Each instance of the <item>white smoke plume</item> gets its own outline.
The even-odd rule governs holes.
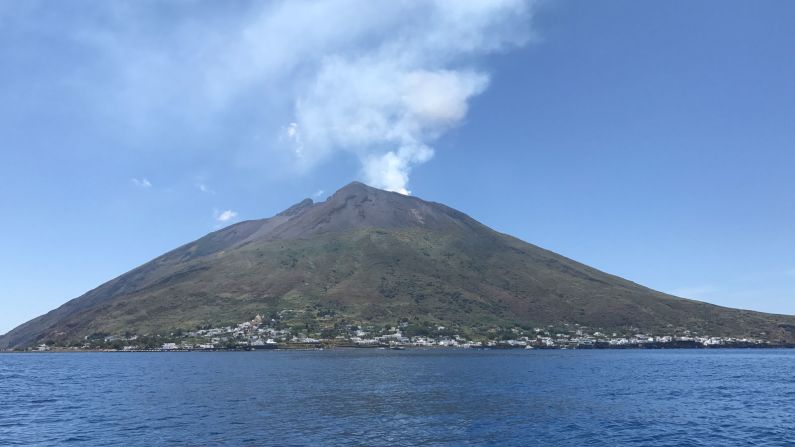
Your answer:
[[[113,116],[114,125],[125,125],[155,141],[179,141],[181,146],[206,146],[208,151],[219,147],[208,142],[216,131],[218,141],[229,141],[228,133],[237,139],[229,159],[246,159],[240,152],[253,153],[251,146],[266,154],[271,166],[287,161],[304,173],[340,151],[355,155],[361,162],[363,180],[375,186],[406,193],[412,168],[434,157],[433,143],[451,128],[464,122],[472,98],[486,90],[490,80],[484,57],[524,45],[530,38],[531,0],[399,0],[391,1],[341,0],[219,3],[203,1],[175,3],[113,1],[93,3],[94,13],[66,23],[55,19],[40,24],[40,29],[81,48],[73,52],[86,58],[67,85],[94,107],[99,117]],[[20,18],[20,23],[47,21],[52,3],[33,3],[29,18]]]
[[[377,187],[406,194],[411,168],[433,158],[434,151],[430,144],[466,117],[470,99],[485,90],[489,82],[489,75],[469,65],[479,56],[525,42],[528,36],[510,24],[528,19],[528,5],[522,1],[502,1],[472,2],[441,1],[425,4],[423,12],[412,11],[378,42],[362,51],[344,51],[324,57],[299,91],[295,104],[295,119],[286,129],[297,155],[310,162],[323,158],[328,151],[342,150],[354,152],[360,158],[365,182]]]
[[[308,151],[318,152],[336,148],[356,152],[362,160],[365,181],[373,186],[407,194],[408,176],[412,166],[429,160],[435,152],[427,145],[450,127],[456,125],[467,115],[468,99],[484,90],[488,82],[487,75],[470,71],[428,70],[396,66],[388,56],[378,60],[368,59],[353,61],[336,60],[327,62],[317,74],[313,84],[298,100],[296,108],[296,125],[287,129],[294,134],[293,140],[301,156],[306,156]]]

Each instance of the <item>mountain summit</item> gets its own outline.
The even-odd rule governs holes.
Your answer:
[[[241,222],[212,233],[165,254],[90,291],[0,337],[0,348],[23,347],[46,341],[69,344],[97,334],[161,334],[246,321],[257,315],[292,315],[292,322],[309,331],[349,325],[395,325],[399,320],[450,327],[467,334],[483,334],[515,327],[584,326],[612,332],[695,333],[719,336],[751,337],[780,342],[795,342],[795,317],[731,309],[667,295],[603,272],[486,227],[465,214],[440,204],[374,188],[355,181],[339,190],[322,203],[306,199],[271,218]]]

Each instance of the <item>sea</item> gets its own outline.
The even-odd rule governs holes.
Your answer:
[[[322,351],[139,353],[52,353],[0,354],[0,446],[565,446],[795,446],[795,350],[755,349],[727,350],[505,350],[409,349],[402,351],[370,349],[339,349]]]

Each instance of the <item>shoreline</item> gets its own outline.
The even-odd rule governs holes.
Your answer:
[[[104,349],[80,349],[54,348],[46,351],[30,350],[19,351],[9,350],[0,350],[0,354],[35,354],[68,353],[217,353],[240,352],[270,352],[303,351],[350,350],[430,351],[435,350],[460,351],[616,351],[639,350],[648,351],[671,350],[692,350],[696,351],[709,350],[724,350],[728,349],[747,350],[794,349],[795,345],[759,345],[753,346],[731,345],[691,346],[643,346],[573,347],[474,347],[469,348],[442,346],[402,346],[398,347],[380,346],[290,346],[285,346],[261,349],[251,348],[223,349],[173,349],[169,350],[159,349],[118,350]]]

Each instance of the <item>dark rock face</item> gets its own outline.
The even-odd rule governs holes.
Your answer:
[[[0,348],[26,346],[45,340],[76,340],[93,333],[157,333],[249,319],[254,315],[304,308],[329,308],[347,321],[379,324],[403,318],[421,319],[468,328],[482,328],[490,326],[578,324],[608,330],[634,328],[641,331],[684,329],[717,335],[748,336],[778,341],[795,342],[795,318],[725,308],[662,294],[500,233],[449,207],[353,182],[319,204],[306,199],[271,218],[237,223],[173,250],[0,337]]]

